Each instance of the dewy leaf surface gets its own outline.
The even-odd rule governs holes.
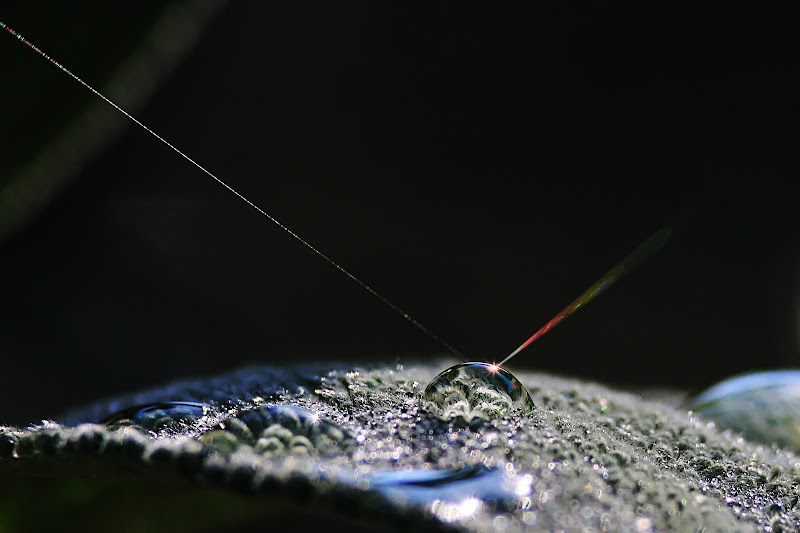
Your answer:
[[[798,528],[797,458],[790,452],[744,440],[663,401],[651,400],[590,383],[533,373],[515,373],[530,393],[536,408],[530,413],[514,412],[509,417],[490,420],[443,419],[419,409],[419,399],[425,386],[447,363],[412,366],[361,367],[347,364],[290,368],[255,367],[212,378],[181,382],[95,404],[57,420],[26,428],[3,427],[0,437],[0,473],[5,480],[0,501],[0,531],[81,525],[86,530],[107,528],[181,531],[221,525],[245,529],[254,524],[342,524],[349,528],[490,530],[641,531],[794,531]],[[96,423],[127,407],[170,401],[194,402],[208,406],[200,418],[185,417],[180,425],[163,425],[161,432],[128,426],[107,426]],[[322,441],[314,413],[326,424]],[[210,430],[224,436],[223,440],[203,438]],[[318,442],[347,443],[322,449]]]

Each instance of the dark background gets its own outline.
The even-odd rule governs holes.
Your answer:
[[[655,8],[649,5],[465,4],[242,2],[222,8],[197,45],[137,115],[142,121],[472,359],[500,360],[659,227],[677,218],[683,221],[668,245],[601,297],[520,354],[508,368],[550,371],[625,386],[667,386],[693,390],[745,370],[798,365],[798,252],[796,103],[798,95],[795,16],[765,4],[727,3]],[[20,424],[55,415],[76,404],[182,377],[211,374],[254,362],[278,365],[320,360],[411,362],[443,355],[443,348],[245,204],[131,123],[100,155],[87,160],[68,189],[35,218],[0,244],[0,358],[0,422]],[[116,47],[133,46],[157,15],[157,3],[136,3],[108,11],[88,3],[61,9],[17,6],[2,19],[79,75],[101,86]],[[94,96],[8,35],[0,39],[3,68],[3,174],[33,156],[64,117],[80,111]]]

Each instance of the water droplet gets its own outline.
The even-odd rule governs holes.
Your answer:
[[[475,418],[491,419],[504,416],[514,411],[530,412],[534,405],[527,390],[509,371],[497,365],[480,362],[466,362],[447,369],[434,378],[424,391],[422,399],[422,407],[435,412],[446,418],[461,416],[468,420]]]
[[[124,409],[110,415],[100,422],[112,430],[124,427],[136,427],[152,433],[161,434],[165,432],[172,433],[182,432],[211,411],[210,406],[196,402],[172,401],[170,402],[160,402],[135,406]]]
[[[202,442],[224,453],[230,453],[245,446],[251,447],[258,453],[266,455],[279,455],[287,453],[308,453],[326,456],[349,452],[355,445],[355,441],[349,433],[330,420],[323,419],[315,412],[301,407],[288,405],[269,406],[246,411],[223,421],[210,431],[199,438]]]
[[[367,477],[372,488],[392,500],[414,505],[420,505],[428,507],[431,513],[447,523],[467,519],[488,507],[498,510],[513,510],[521,504],[521,500],[531,492],[532,476],[523,476],[516,478],[505,475],[501,469],[488,467],[482,464],[478,464],[458,469],[376,472]]]
[[[729,428],[735,431],[743,433],[746,439],[767,444],[775,443],[781,446],[800,451],[800,371],[794,370],[768,371],[737,376],[721,382],[708,389],[688,402],[686,408],[714,422],[721,429]]]

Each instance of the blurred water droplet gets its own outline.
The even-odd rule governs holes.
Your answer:
[[[510,510],[519,507],[522,498],[531,493],[532,476],[509,477],[505,475],[501,469],[490,468],[482,464],[477,464],[459,469],[377,472],[368,476],[371,487],[394,501],[414,505],[423,505],[429,507],[430,512],[445,522],[453,522],[467,519],[489,507],[495,510]]]
[[[770,444],[775,443],[780,446],[800,451],[800,371],[794,370],[760,372],[737,376],[721,382],[708,389],[688,402],[686,408],[714,422],[721,429],[728,428],[741,433],[749,440]]]
[[[124,427],[136,427],[152,433],[172,432],[177,433],[186,429],[201,418],[209,413],[211,409],[208,405],[196,402],[171,401],[173,402],[159,402],[135,406],[124,409],[110,415],[100,422],[112,430]]]
[[[534,405],[527,390],[509,371],[497,365],[479,362],[466,362],[447,369],[434,378],[424,391],[422,399],[422,407],[446,418],[462,416],[468,421],[474,418],[489,419],[504,416],[514,411],[530,412]]]

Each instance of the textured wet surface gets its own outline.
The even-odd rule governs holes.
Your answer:
[[[199,437],[200,442],[209,446],[218,452],[227,453],[246,449],[264,457],[275,457],[287,454],[317,456],[331,456],[349,454],[355,448],[355,441],[349,433],[332,422],[321,417],[315,411],[292,405],[276,405],[271,407],[258,407],[242,411],[225,419]]]
[[[670,404],[571,379],[514,371],[514,375],[531,394],[532,410],[513,409],[500,416],[467,418],[462,416],[445,417],[419,408],[423,390],[448,364],[431,365],[360,368],[355,365],[287,369],[251,368],[207,380],[187,381],[101,403],[53,422],[25,429],[3,428],[0,438],[0,471],[21,482],[45,467],[54,479],[72,479],[90,466],[94,477],[117,479],[122,468],[127,478],[147,480],[154,470],[199,486],[255,495],[250,502],[282,501],[349,520],[357,517],[388,528],[421,527],[495,531],[533,530],[600,531],[796,531],[800,525],[799,491],[800,463],[795,455],[770,445],[754,443]],[[97,423],[120,411],[130,420],[141,415],[142,406],[153,406],[158,426],[172,429],[154,436],[152,429],[124,423],[115,429]],[[177,425],[167,423],[172,407],[181,419]]]

